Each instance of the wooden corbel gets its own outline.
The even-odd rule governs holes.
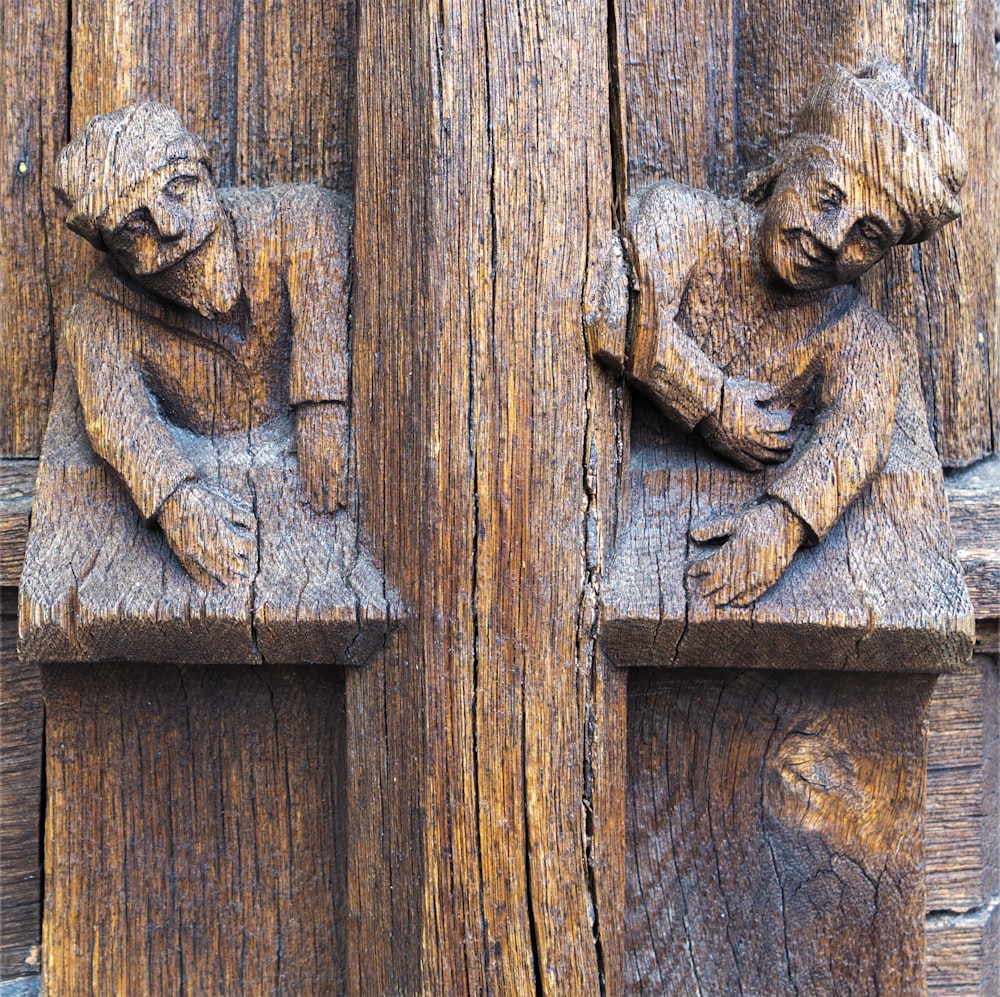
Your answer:
[[[360,663],[382,641],[392,614],[392,596],[360,540],[349,511],[349,373],[348,318],[351,205],[327,190],[303,184],[264,189],[216,189],[204,145],[166,105],[143,101],[93,119],[63,151],[57,166],[57,192],[68,207],[67,224],[106,255],[80,289],[60,342],[56,388],[40,463],[35,508],[20,592],[20,654],[38,661]]]
[[[966,161],[951,129],[916,98],[896,68],[880,60],[854,73],[836,65],[821,78],[771,167],[751,177],[739,202],[666,180],[631,197],[621,240],[593,275],[589,330],[591,355],[620,372],[634,391],[624,519],[602,591],[601,647],[617,665],[635,668],[629,692],[629,933],[639,993],[918,993],[923,982],[923,834],[927,706],[936,674],[962,669],[972,652],[975,622],[948,521],[942,471],[928,431],[912,349],[851,285],[896,244],[919,242],[956,217]]]

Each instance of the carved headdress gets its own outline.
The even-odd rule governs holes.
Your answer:
[[[916,97],[900,70],[882,57],[853,73],[837,63],[824,73],[797,118],[795,133],[772,168],[748,179],[747,196],[754,200],[797,151],[813,145],[832,145],[858,172],[875,180],[884,195],[898,207],[906,222],[901,243],[921,242],[962,213],[956,197],[966,178],[968,164],[956,134],[943,119]]]
[[[173,163],[186,160],[197,160],[208,165],[207,151],[201,139],[186,130],[177,112],[168,106],[153,102],[139,102],[118,110],[92,118],[84,129],[63,150],[56,165],[55,191],[70,209],[66,221],[69,228],[103,251],[107,249],[98,229],[98,221],[104,212],[151,173]]]

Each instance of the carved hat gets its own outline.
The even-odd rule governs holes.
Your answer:
[[[957,195],[967,176],[967,162],[957,136],[945,121],[916,97],[900,71],[883,57],[853,73],[838,64],[827,70],[811,93],[797,120],[797,138],[803,139],[802,133],[833,138],[854,167],[863,174],[873,176],[882,190],[898,207],[906,220],[902,243],[920,242],[960,215]]]
[[[56,165],[55,192],[70,208],[66,221],[69,228],[81,235],[102,251],[107,250],[98,228],[98,221],[104,212],[151,173],[178,161],[195,160],[208,164],[207,150],[202,140],[185,129],[175,109],[156,102],[139,102],[92,118],[81,132],[62,150]]]

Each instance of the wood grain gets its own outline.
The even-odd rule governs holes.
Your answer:
[[[55,288],[61,269],[60,249],[70,241],[59,236],[61,225],[51,181],[56,156],[66,136],[68,122],[67,65],[67,5],[59,0],[43,0],[6,11],[0,22],[0,93],[0,139],[4,152],[0,183],[0,212],[4,251],[0,256],[0,396],[0,455],[30,457],[39,454],[52,384],[54,335],[58,326],[61,301]]]
[[[347,677],[352,837],[349,861],[351,985],[359,993],[548,994],[618,992],[622,828],[619,737],[622,698],[620,679],[597,658],[593,640],[596,576],[610,532],[615,479],[614,390],[610,378],[586,362],[582,321],[583,288],[596,235],[611,224],[606,8],[562,2],[521,6],[445,4],[432,11],[400,3],[363,5],[359,25],[355,254],[354,423],[368,427],[358,444],[360,511],[414,620],[389,644],[383,661]]]
[[[344,957],[343,680],[338,670],[254,668],[243,666],[140,666],[132,665],[49,665],[44,671],[47,734],[46,915],[44,926],[44,974],[48,991],[71,997],[112,994],[321,995],[342,993]]]
[[[989,997],[1000,991],[1000,903],[995,902],[990,906],[967,915],[945,915],[929,919],[927,929],[928,975],[927,994],[931,997]]]
[[[44,717],[39,669],[36,665],[20,663],[16,656],[16,603],[12,589],[4,589],[0,598],[0,814],[0,910],[0,979],[40,972],[42,868],[41,842],[43,741]]]
[[[946,480],[946,488],[956,542],[957,553],[961,561],[966,581],[978,615],[985,619],[1000,618],[1000,458],[995,457],[975,465],[964,471],[951,474]]]
[[[0,459],[0,586],[17,586],[21,575],[30,515],[34,496],[38,462],[32,459]]]
[[[932,678],[855,675],[684,671],[676,673],[635,672],[629,689],[629,743],[626,992],[634,994],[826,993],[919,994],[923,984],[922,814],[924,799],[924,725]]]
[[[983,908],[1000,897],[1000,688],[996,655],[976,655],[969,670],[960,675],[941,677],[932,700],[929,718],[927,829],[927,904],[930,911],[964,913]]]

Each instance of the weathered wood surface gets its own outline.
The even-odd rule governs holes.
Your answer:
[[[929,918],[927,929],[928,997],[992,997],[1000,991],[1000,902],[995,900],[991,905],[965,915],[947,915]]]
[[[0,459],[0,586],[17,586],[21,575],[31,510],[34,497],[38,462],[32,459]]]
[[[0,94],[0,139],[4,151],[0,179],[0,211],[3,251],[0,255],[0,378],[0,456],[31,456],[39,454],[52,382],[52,346],[64,300],[59,289],[63,248],[72,242],[61,230],[51,179],[56,157],[66,135],[68,111],[66,68],[68,57],[67,4],[60,0],[41,0],[5,10],[0,22]]]
[[[1000,457],[994,457],[963,471],[950,474],[946,480],[946,487],[957,551],[978,618],[1000,618]]]
[[[343,993],[345,928],[344,731],[342,674],[338,669],[228,666],[84,665],[48,665],[44,670],[46,705],[46,906],[43,971],[48,991],[69,997],[116,994],[323,995]]]
[[[924,723],[934,679],[924,677],[744,672],[643,672],[633,675],[629,692],[628,868],[626,918],[627,992],[655,994],[918,994],[923,982],[923,887]],[[874,711],[875,702],[892,704]]]
[[[929,722],[927,817],[927,945],[928,993],[933,994],[982,997],[1000,992],[1000,681],[998,657],[995,653],[976,655],[968,673],[940,678],[931,703]]]
[[[300,497],[298,468],[278,427],[257,435],[250,450],[246,438],[199,442],[198,466],[218,468],[211,482],[252,505],[257,537],[253,572],[239,584],[205,587],[189,576],[175,559],[162,533],[145,524],[119,479],[93,453],[87,441],[71,379],[61,369],[54,398],[54,417],[40,464],[40,486],[21,591],[21,656],[34,661],[66,660],[172,662],[194,661],[291,663],[312,661],[359,665],[381,643],[391,618],[384,581],[359,542],[354,524],[343,511],[331,517],[317,513]]]
[[[348,755],[353,760],[349,800],[350,982],[363,994],[592,994],[622,992],[620,926],[624,834],[620,736],[624,730],[622,681],[597,657],[593,636],[597,570],[611,537],[615,474],[614,386],[609,376],[587,362],[582,321],[583,288],[597,233],[610,229],[612,182],[608,148],[607,9],[567,2],[520,5],[445,4],[433,11],[404,3],[364,4],[359,25],[358,130],[355,215],[354,422],[365,420],[357,447],[361,513],[414,620],[389,643],[383,660],[347,676]]]
[[[930,911],[966,912],[987,905],[992,898],[1000,897],[1000,692],[996,655],[976,654],[970,667],[964,674],[941,677],[932,701],[929,719],[928,771],[927,902]]]
[[[734,196],[750,171],[763,167],[792,128],[795,113],[824,68],[836,60],[851,66],[880,53],[899,64],[935,110],[955,125],[972,164],[962,220],[930,247],[895,249],[888,268],[865,279],[866,291],[908,341],[918,344],[931,430],[945,466],[961,466],[991,453],[996,446],[1000,416],[995,400],[1000,392],[1000,294],[996,278],[1000,264],[995,223],[1000,202],[1000,182],[992,165],[998,143],[1000,78],[994,39],[995,10],[992,0],[943,5],[863,2],[852,0],[832,5],[818,0],[791,5],[769,0],[749,6],[676,4],[665,12],[660,5],[640,0],[617,0],[615,7],[628,181],[632,192],[648,182],[668,178]]]
[[[42,793],[43,735],[44,718],[39,671],[37,665],[20,663],[16,655],[16,600],[14,591],[6,588],[0,596],[0,816],[0,979],[40,972],[42,857],[40,834],[43,809]]]
[[[951,539],[941,475],[932,455],[892,461],[819,546],[801,550],[778,582],[749,608],[718,607],[691,593],[686,573],[691,562],[702,555],[687,536],[694,525],[748,506],[763,485],[663,424],[662,414],[637,401],[632,426],[631,507],[605,582],[601,644],[618,664],[631,666],[716,667],[726,661],[735,667],[755,667],[922,672],[955,670],[964,666],[973,645],[974,620]]]

